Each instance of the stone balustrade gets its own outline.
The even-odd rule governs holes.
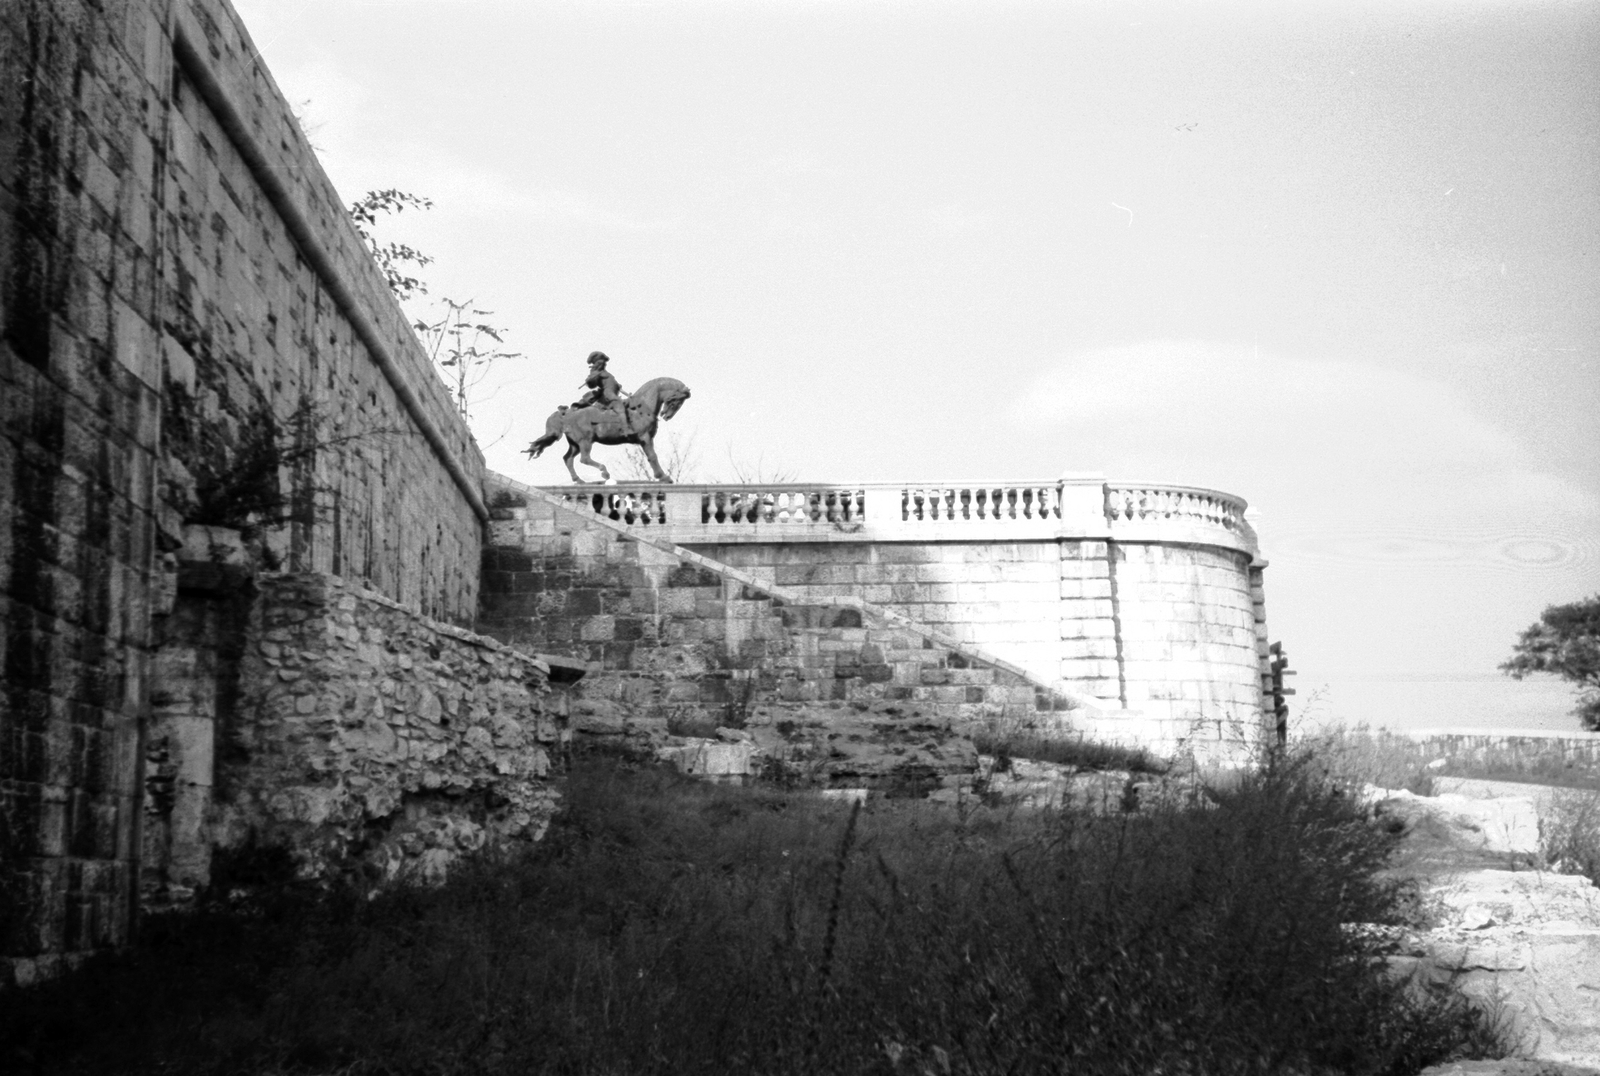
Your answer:
[[[1257,554],[1255,535],[1245,519],[1246,501],[1230,494],[1196,487],[1151,483],[1108,482],[1098,478],[1068,478],[1035,482],[731,484],[706,485],[638,483],[544,487],[570,505],[628,525],[651,529],[680,544],[792,541],[889,541],[1099,538],[1127,541],[1182,541]]]

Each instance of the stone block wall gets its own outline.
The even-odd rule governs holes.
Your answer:
[[[1060,572],[1056,542],[750,543],[690,546],[694,551],[811,598],[852,596],[902,613],[918,623],[1003,656],[1048,681],[1060,677],[1058,649]]]
[[[1115,543],[1114,606],[1122,652],[1126,706],[1175,718],[1186,716],[1256,722],[1262,706],[1257,604],[1252,591],[1250,556],[1236,551],[1191,546],[1138,543]]]
[[[780,601],[706,568],[537,503],[501,511],[506,518],[492,522],[485,557],[478,630],[523,649],[574,657],[596,664],[581,688],[588,709],[572,719],[579,730],[622,731],[623,713],[642,730],[744,724],[755,711],[902,703],[937,721],[966,724],[1007,718],[1020,724],[1052,719],[1065,702],[1015,674],[972,660],[900,625],[873,622],[857,609],[826,604],[826,594],[813,605]]]
[[[14,0],[0,5],[0,652],[5,671],[0,726],[0,958],[48,961],[118,943],[128,936],[139,850],[140,722],[151,692],[152,611],[188,524],[244,528],[256,563],[345,576],[438,619],[469,623],[476,606],[482,462],[283,100],[226,0]]]
[[[211,881],[214,859],[265,847],[286,849],[303,878],[352,873],[375,885],[405,876],[436,880],[459,855],[491,844],[506,845],[541,837],[558,802],[551,769],[564,737],[564,721],[549,696],[545,663],[495,642],[425,617],[370,591],[317,572],[262,575],[243,599],[210,593],[176,610],[209,632],[175,631],[184,640],[168,681],[175,689],[151,728],[143,890],[149,906],[180,906]],[[227,677],[206,666],[232,664]]]
[[[1012,661],[1040,678],[1155,719],[1233,723],[1252,730],[1261,722],[1259,569],[1252,569],[1250,555],[1237,551],[1172,543],[1123,542],[1042,537],[1031,541],[975,541],[771,544],[752,542],[690,548],[809,597],[858,596]]]

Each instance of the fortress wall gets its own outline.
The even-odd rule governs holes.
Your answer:
[[[438,879],[459,855],[490,844],[535,840],[542,835],[556,809],[551,753],[565,737],[564,723],[547,696],[548,669],[543,662],[487,638],[429,619],[374,592],[318,572],[261,575],[239,658],[239,702],[216,726],[212,804],[203,831],[186,838],[174,829],[167,864],[194,871],[235,850],[263,847],[287,848],[301,877],[362,871],[370,884],[405,875]],[[210,878],[148,863],[145,882],[177,897]],[[175,735],[163,746],[181,752],[185,741]]]
[[[1256,721],[1261,707],[1261,680],[1257,641],[1257,621],[1249,556],[1236,551],[1193,546],[1146,543],[1117,543],[1115,602],[1128,707],[1171,718],[1210,716]]]
[[[639,589],[651,575],[629,557],[658,555],[621,537],[681,543],[685,556],[699,557],[733,575],[779,588],[790,605],[858,600],[948,636],[1025,671],[1042,689],[1098,698],[1101,705],[1074,713],[1070,725],[1097,737],[1169,751],[1199,745],[1256,745],[1264,731],[1261,674],[1265,629],[1260,563],[1246,544],[1219,528],[1215,543],[1167,523],[1149,526],[1137,540],[1064,537],[1060,527],[1036,527],[1033,535],[1018,535],[1008,522],[981,534],[931,538],[783,521],[767,530],[743,525],[724,539],[694,509],[674,517],[676,489],[574,494],[520,488],[547,500],[516,494],[517,484],[491,476],[501,490],[503,521],[490,524],[492,554],[486,560],[480,629],[502,638],[594,661],[607,671],[637,669],[642,645],[682,638],[732,640],[706,613],[734,624],[754,623],[734,615],[755,597],[755,587],[691,596],[673,592],[669,577]],[[1173,540],[1158,540],[1159,529],[1177,530]],[[625,573],[613,580],[605,574],[619,564]],[[585,523],[598,507],[613,512]]]
[[[154,620],[170,610],[173,558],[187,524],[245,527],[261,564],[341,575],[438,619],[469,623],[476,605],[482,462],[284,102],[226,0],[15,0],[0,6],[0,599],[0,652],[5,668],[0,751],[0,960],[80,954],[127,938],[138,845],[142,716],[149,699]]]

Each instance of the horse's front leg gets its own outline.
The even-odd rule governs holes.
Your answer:
[[[646,433],[639,436],[639,446],[645,455],[658,481],[669,484],[674,481],[663,469],[656,454],[653,443],[653,435]]]
[[[574,484],[586,484],[584,480],[579,477],[575,469],[573,462],[578,455],[580,450],[579,445],[575,440],[569,439],[569,447],[563,457],[563,461],[567,468]]]

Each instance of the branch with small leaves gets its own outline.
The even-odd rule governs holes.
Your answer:
[[[390,289],[400,301],[405,302],[417,295],[427,293],[427,287],[419,278],[406,274],[405,267],[414,265],[419,271],[435,260],[404,243],[379,243],[371,231],[380,215],[397,214],[409,207],[421,210],[432,208],[433,203],[430,199],[394,189],[369,191],[348,208],[358,233],[366,244]]]
[[[470,390],[483,380],[495,360],[521,358],[523,354],[502,349],[504,331],[481,319],[492,316],[492,311],[475,308],[471,299],[460,303],[445,297],[440,300],[444,313],[435,321],[418,317],[411,326],[448,386],[461,416],[470,419]],[[372,230],[380,218],[409,209],[424,210],[432,208],[432,200],[393,188],[369,191],[349,208],[351,219],[384,276],[391,291],[402,304],[429,292],[424,282],[406,271],[413,266],[420,271],[435,260],[407,245],[395,242],[379,243]]]
[[[473,300],[457,302],[443,296],[440,301],[444,308],[444,316],[434,323],[418,319],[412,326],[433,361],[444,376],[461,415],[468,418],[470,390],[481,381],[495,361],[522,357],[521,353],[507,351],[495,346],[503,343],[503,331],[480,319],[493,316],[493,312],[473,307]]]

